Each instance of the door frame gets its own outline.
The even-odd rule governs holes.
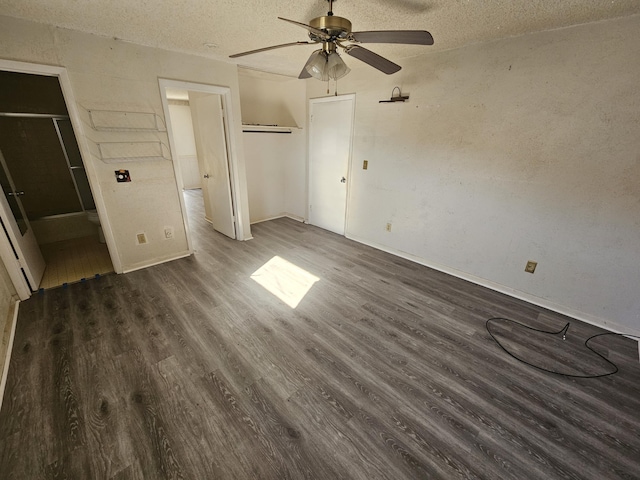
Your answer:
[[[100,186],[98,175],[93,163],[87,160],[91,157],[91,152],[85,135],[81,118],[66,68],[63,67],[0,59],[0,70],[44,76],[53,76],[58,78],[67,110],[72,124],[89,184],[100,220],[112,264],[116,273],[123,273],[122,266],[120,261],[112,228],[106,212],[106,207]],[[28,288],[21,272],[14,273],[9,272],[15,287],[19,295],[24,295],[24,288]],[[14,254],[8,242],[0,241],[0,247],[3,259]],[[5,264],[7,270],[14,268],[13,263]],[[27,297],[20,296],[21,300],[29,299],[30,293]],[[8,247],[10,251],[4,251]]]
[[[355,123],[356,99],[355,93],[351,94],[345,94],[326,97],[309,98],[308,118],[307,147],[307,170],[306,187],[307,193],[306,212],[306,223],[310,223],[310,212],[309,207],[311,199],[311,155],[309,149],[311,145],[310,138],[311,140],[312,118],[312,104],[334,102],[352,100],[351,125],[351,133],[349,141],[349,149],[347,165],[346,200],[345,202],[344,236],[347,237],[348,227],[349,211],[351,184],[353,142]]]
[[[181,188],[183,182],[173,137],[173,130],[166,93],[166,89],[175,89],[220,95],[221,98],[225,125],[225,137],[227,148],[227,158],[230,177],[231,196],[233,205],[233,213],[235,220],[236,239],[241,241],[250,239],[252,237],[245,237],[245,232],[250,231],[246,227],[240,200],[241,185],[239,173],[239,164],[237,140],[233,126],[234,122],[233,100],[230,87],[159,78],[159,84],[162,103],[176,181],[176,186],[182,211],[183,221],[190,253],[194,252],[188,221],[186,207]]]

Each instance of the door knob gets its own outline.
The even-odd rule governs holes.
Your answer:
[[[208,178],[206,179],[210,178],[210,175],[208,174],[206,174],[205,173],[204,178]]]
[[[342,182],[340,183],[346,183],[346,178],[343,176],[340,181]]]

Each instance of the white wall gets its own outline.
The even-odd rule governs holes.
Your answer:
[[[273,133],[243,133],[251,221],[255,222],[285,215],[302,220],[306,211],[306,130],[302,128],[293,128],[291,134]],[[293,127],[303,127],[306,123],[306,90],[304,82],[286,77],[240,69],[239,74],[240,96],[243,123],[251,125],[275,125]]]
[[[305,82],[289,77],[243,69],[239,69],[239,78],[240,98],[242,113],[242,123],[250,125],[272,125],[302,127],[306,124],[306,109],[304,101],[305,91]]]
[[[233,128],[236,138],[241,139],[240,106],[238,91],[237,68],[233,65],[204,58],[139,46],[120,41],[0,16],[0,43],[3,47],[0,56],[6,59],[63,66],[67,69],[75,99],[81,112],[91,109],[154,112],[163,117],[158,78],[168,78],[230,87],[233,95],[233,109],[236,114]],[[92,165],[94,185],[100,188],[93,196],[104,198],[104,211],[112,227],[117,255],[124,271],[187,254],[188,250],[179,194],[171,161],[134,162],[128,161],[116,164],[106,164],[93,155],[84,160]],[[88,148],[91,141],[160,141],[169,146],[166,132],[149,133],[131,132],[93,132],[88,124],[83,124],[83,134],[77,139]],[[249,219],[244,167],[243,146],[241,140],[237,146],[240,208],[241,217]],[[132,182],[116,184],[114,171],[121,168],[130,170]],[[135,245],[136,234],[142,231],[146,233],[148,241],[147,245]],[[174,238],[169,240],[164,238],[164,226],[174,226]],[[248,228],[240,234],[241,238],[251,237]]]
[[[598,324],[638,335],[640,329],[640,91],[639,87],[640,15],[616,20],[535,34],[400,61],[404,70],[389,78],[364,65],[340,81],[340,91],[356,93],[356,113],[347,232],[348,236]],[[377,101],[388,98],[395,84],[411,97],[409,103],[381,104]],[[308,98],[324,96],[325,83],[308,80]],[[534,276],[523,272],[527,259],[539,262]],[[364,159],[369,160],[369,169],[361,170]],[[392,222],[392,232],[385,232],[386,222]]]
[[[300,220],[304,219],[306,199],[305,187],[306,137],[303,131],[294,130],[291,134],[263,133],[244,133],[243,137],[247,170],[247,178],[251,223],[281,216],[289,216]]]
[[[198,163],[191,111],[189,104],[172,104],[169,99],[169,111],[170,113],[176,152],[180,168],[183,183],[182,188],[189,189],[201,188],[201,178]]]

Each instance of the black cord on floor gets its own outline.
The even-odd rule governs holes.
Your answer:
[[[514,320],[499,317],[489,318],[486,322],[486,329],[495,342],[510,356],[523,363],[539,370],[558,375],[574,378],[598,378],[613,375],[619,371],[617,365],[608,359],[589,345],[589,342],[595,338],[608,335],[617,336],[622,336],[635,339],[640,340],[638,336],[609,332],[601,333],[593,335],[585,340],[584,345],[610,365],[614,369],[607,373],[592,375],[577,375],[564,373],[544,368],[526,361],[518,357],[507,350],[493,334],[490,327],[492,321],[496,321],[501,320],[512,323],[532,331],[552,335],[562,335],[564,340],[570,325],[568,322],[560,331],[550,331],[534,328]]]

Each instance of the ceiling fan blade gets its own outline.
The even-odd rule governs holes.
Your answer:
[[[329,34],[321,30],[306,24],[291,20],[282,17],[278,17],[278,19],[285,21],[304,28],[318,37],[323,40],[328,40],[331,38]]]
[[[364,62],[386,74],[394,74],[402,68],[400,66],[369,50],[357,45],[350,45],[345,48],[346,53]]]
[[[434,41],[432,36],[428,31],[408,30],[401,30],[397,31],[374,31],[354,32],[350,35],[350,39],[362,43],[390,43],[405,44],[428,45],[433,45]]]
[[[244,52],[236,54],[230,55],[230,59],[262,52],[275,49],[291,46],[299,45],[313,44],[317,42],[299,41],[298,42],[294,42],[283,44],[272,46]]]

